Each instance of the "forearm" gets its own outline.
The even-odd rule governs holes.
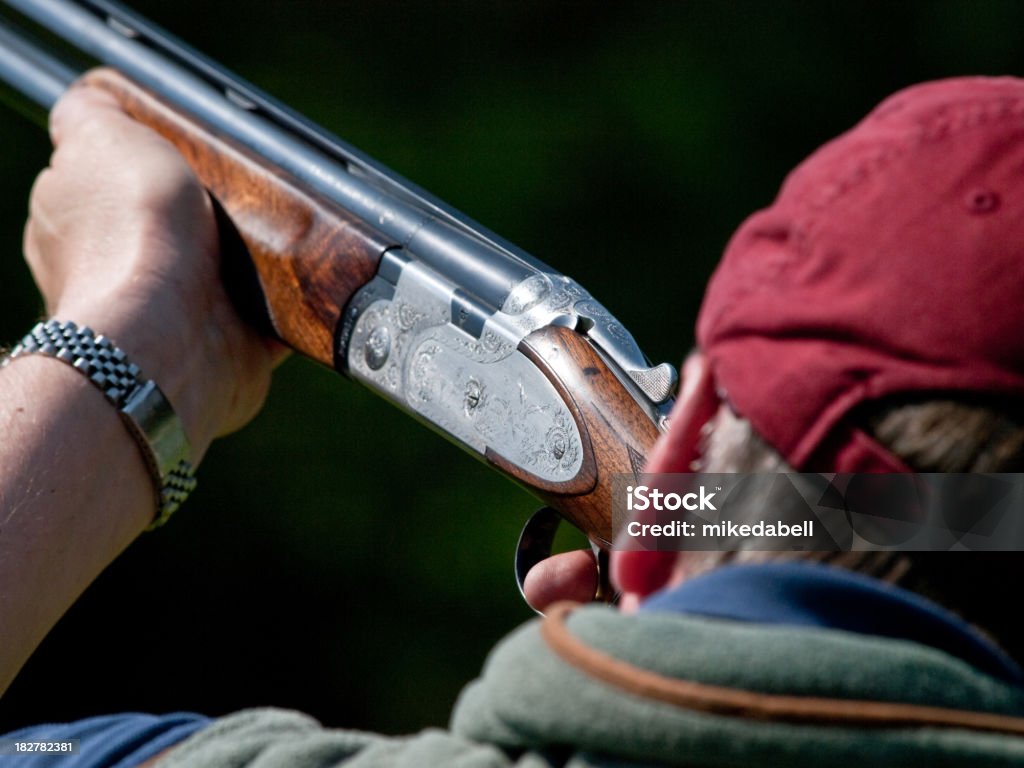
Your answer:
[[[243,426],[259,409],[269,384],[272,365],[282,351],[240,322],[221,284],[217,228],[210,199],[176,150],[156,134],[130,120],[106,92],[74,87],[51,113],[51,129],[57,148],[33,189],[25,238],[26,259],[51,315],[106,335],[140,370],[140,378],[155,381],[177,415],[191,448],[190,461],[195,467],[214,438]],[[0,691],[4,690],[41,639],[90,582],[152,521],[157,511],[156,487],[141,450],[116,408],[81,372],[44,354],[19,356],[0,370]]]
[[[138,448],[116,411],[81,373],[57,360],[39,355],[16,359],[0,371],[0,485],[0,624],[3,640],[0,644],[0,692],[6,688],[47,632],[85,588],[153,519],[155,508],[154,485]]]

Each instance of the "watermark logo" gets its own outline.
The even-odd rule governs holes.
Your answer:
[[[860,551],[875,550],[922,551],[1024,551],[1024,474],[851,474],[773,473],[691,474],[622,475],[613,477],[613,527],[616,549],[737,551],[742,550]]]
[[[682,509],[689,511],[703,511],[708,510],[717,511],[712,501],[718,491],[722,488],[717,486],[715,492],[708,493],[706,487],[701,485],[697,490],[681,494],[673,492],[664,493],[657,488],[652,488],[646,485],[630,486],[626,488],[626,505],[628,511],[645,511],[649,509],[660,511],[676,511]]]

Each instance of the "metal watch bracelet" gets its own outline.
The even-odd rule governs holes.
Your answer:
[[[58,359],[77,369],[93,383],[115,407],[138,445],[154,482],[157,500],[157,514],[147,531],[163,525],[197,486],[190,461],[190,447],[181,422],[166,398],[154,381],[141,379],[139,368],[128,361],[125,353],[104,336],[95,334],[90,328],[52,319],[37,324],[10,353],[8,360],[31,354],[41,354]]]

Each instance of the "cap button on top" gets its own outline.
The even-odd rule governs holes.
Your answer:
[[[964,199],[964,206],[969,213],[976,214],[987,214],[995,211],[999,208],[1000,202],[1000,198],[997,193],[987,188],[979,187],[968,192]]]

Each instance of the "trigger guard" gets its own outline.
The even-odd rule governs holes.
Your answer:
[[[526,576],[532,567],[551,556],[555,536],[563,518],[551,507],[542,507],[529,518],[522,529],[516,548],[514,564],[515,576],[520,593],[527,605],[524,587]],[[597,573],[597,585],[593,600],[599,602],[617,603],[618,593],[611,587],[609,579],[608,550],[591,541]],[[539,616],[544,614],[530,606]]]
[[[520,534],[516,548],[514,564],[516,582],[525,603],[526,601],[524,587],[526,576],[530,569],[539,562],[551,556],[554,539],[562,519],[556,511],[549,507],[542,507],[527,520]],[[540,615],[544,615],[539,611],[533,610]]]

